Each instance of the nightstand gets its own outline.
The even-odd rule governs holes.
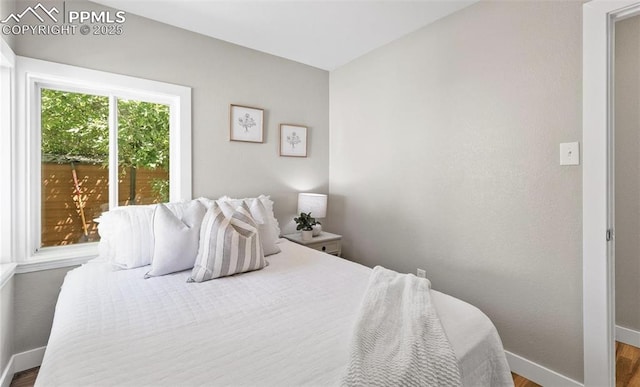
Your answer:
[[[283,237],[291,241],[313,249],[337,256],[341,256],[341,242],[342,236],[324,231],[321,234],[308,241],[302,241],[300,232],[284,235]]]

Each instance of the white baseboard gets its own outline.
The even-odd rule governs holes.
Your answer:
[[[16,354],[11,357],[0,378],[0,387],[9,387],[15,373],[33,368],[41,365],[46,347],[42,347]]]
[[[616,326],[615,333],[617,341],[630,345],[640,348],[640,331],[638,331],[623,327],[619,326]]]
[[[507,360],[509,364],[511,371],[527,379],[543,386],[583,387],[583,384],[547,368],[522,357],[507,351],[505,351]]]
[[[0,377],[0,387],[10,387],[11,382],[13,378],[14,373],[13,368],[13,362],[14,358],[12,357],[11,357],[7,365],[3,371],[1,376]]]

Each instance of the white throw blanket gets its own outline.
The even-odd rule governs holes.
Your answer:
[[[461,386],[461,379],[455,355],[431,302],[429,281],[412,275],[402,274],[377,266],[373,271],[354,328],[348,372],[341,383],[346,386]]]

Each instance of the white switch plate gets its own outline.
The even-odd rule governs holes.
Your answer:
[[[570,143],[560,143],[560,165],[580,165],[580,157],[579,142],[572,142]]]

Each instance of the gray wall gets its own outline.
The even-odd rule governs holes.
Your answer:
[[[270,194],[276,203],[275,212],[283,227],[292,219],[297,208],[297,193],[301,190],[328,192],[329,138],[329,74],[325,71],[176,28],[128,13],[122,36],[39,36],[23,35],[17,39],[15,51],[18,55],[182,85],[192,87],[193,118],[193,196],[255,196],[261,193]],[[229,142],[229,107],[231,103],[265,108],[265,144]],[[307,158],[279,157],[279,126],[282,122],[309,126],[309,149]],[[99,5],[84,1],[67,1],[66,9],[108,9]],[[19,0],[16,8],[20,9],[31,2]],[[45,1],[49,5],[56,4],[62,9],[60,1]]]
[[[14,327],[14,283],[15,279],[11,278],[0,289],[0,374],[4,371],[11,357],[14,353],[14,337],[13,333]]]
[[[328,192],[329,141],[329,76],[328,72],[152,21],[128,13],[123,36],[22,36],[16,39],[15,52],[19,55],[192,87],[193,151],[193,196],[217,197],[223,195],[242,197],[269,193],[275,201],[275,212],[285,233],[293,231],[291,219],[295,215],[298,191]],[[46,345],[57,294],[66,270],[22,274],[16,277],[16,352]],[[265,108],[265,144],[229,142],[229,107],[233,103]],[[279,123],[295,123],[309,126],[309,150],[307,159],[278,157]],[[67,10],[71,5],[77,9],[104,9],[98,5],[87,2],[67,2]],[[18,1],[17,8],[21,9],[31,2]],[[61,7],[61,2],[43,1],[48,6],[55,4]]]
[[[615,62],[615,176],[615,204],[616,208],[615,217],[616,315],[616,324],[640,332],[640,156],[640,15],[617,23],[615,34],[616,53]]]
[[[380,264],[399,271],[415,273],[416,268],[425,268],[435,288],[472,303],[485,312],[496,324],[506,349],[579,381],[583,380],[581,218],[581,167],[559,166],[559,142],[581,141],[582,2],[568,1],[486,2],[474,5],[374,51],[331,73],[330,90],[331,161],[330,165],[331,201],[328,229],[344,234],[344,256],[368,266]]]
[[[73,268],[60,268],[62,269],[47,270],[22,274],[16,274],[14,278],[15,283],[14,330],[14,353],[19,353],[40,347],[45,346],[48,340],[58,295],[66,273]]]

